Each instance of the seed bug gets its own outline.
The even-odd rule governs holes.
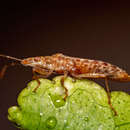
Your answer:
[[[117,113],[113,107],[111,103],[110,92],[108,85],[108,80],[120,81],[129,82],[130,80],[130,75],[124,70],[116,66],[109,63],[97,60],[84,59],[73,57],[66,56],[60,53],[58,53],[51,56],[42,56],[34,57],[23,59],[17,59],[17,58],[4,55],[0,55],[0,57],[2,57],[14,60],[20,62],[20,64],[25,65],[23,66],[28,66],[32,67],[33,73],[34,74],[33,78],[37,80],[38,84],[38,86],[33,90],[36,91],[40,84],[40,82],[38,79],[41,77],[49,77],[52,73],[61,74],[65,75],[61,77],[61,83],[65,90],[65,95],[64,99],[66,99],[68,95],[68,91],[66,87],[64,85],[64,81],[65,79],[68,75],[78,79],[87,78],[92,78],[97,79],[101,78],[105,80],[105,84],[107,91],[108,100],[108,104],[109,104],[115,115],[117,115]],[[6,65],[2,70],[0,74],[0,75],[2,78],[8,66]],[[11,66],[15,65],[16,64],[11,64]],[[37,72],[40,75],[36,75]]]

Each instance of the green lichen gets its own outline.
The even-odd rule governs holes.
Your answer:
[[[14,106],[8,109],[8,119],[18,125],[19,129],[30,130],[130,130],[130,95],[123,92],[111,92],[111,97],[112,103],[118,114],[116,117],[113,112],[110,108],[107,102],[107,95],[104,89],[94,82],[86,79],[81,80],[73,79],[69,77],[65,80],[65,85],[68,90],[68,96],[65,102],[64,98],[65,94],[64,90],[61,86],[60,81],[61,77],[60,76],[53,79],[52,81],[47,79],[40,79],[41,84],[40,85],[36,92],[32,92],[37,85],[37,83],[35,80],[30,82],[24,90],[19,94],[18,99],[18,106]]]

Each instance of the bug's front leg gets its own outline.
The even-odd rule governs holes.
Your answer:
[[[34,89],[33,92],[37,92],[36,91],[39,87],[40,86],[40,82],[39,78],[46,78],[50,76],[53,72],[52,70],[47,70],[39,68],[33,68],[32,72],[33,70],[33,77],[32,78],[36,80],[38,84]],[[38,73],[41,75],[36,74]]]
[[[65,72],[64,75],[65,76],[62,76],[61,80],[61,84],[65,91],[64,101],[65,99],[66,101],[66,99],[68,96],[68,89],[65,87],[64,82],[67,77],[68,73],[69,72]]]
[[[17,65],[15,64],[17,63],[14,62],[10,63],[6,65],[5,64],[0,72],[0,79],[2,79],[3,78],[8,67],[13,66]]]

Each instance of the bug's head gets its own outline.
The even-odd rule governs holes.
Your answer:
[[[24,59],[21,61],[21,65],[22,64],[25,66],[29,66],[34,67],[38,65],[41,65],[42,63],[42,61],[40,57],[33,57],[35,58],[30,58]]]
[[[51,58],[52,57],[46,56],[44,57],[42,56],[38,57],[29,58],[22,60],[21,64],[23,64],[25,66],[36,67],[40,67],[46,69],[53,69],[53,64],[52,66],[53,62]]]

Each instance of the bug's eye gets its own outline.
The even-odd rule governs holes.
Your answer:
[[[22,63],[24,65],[32,64],[33,62],[32,58],[29,58],[27,59],[22,60],[21,64]]]

